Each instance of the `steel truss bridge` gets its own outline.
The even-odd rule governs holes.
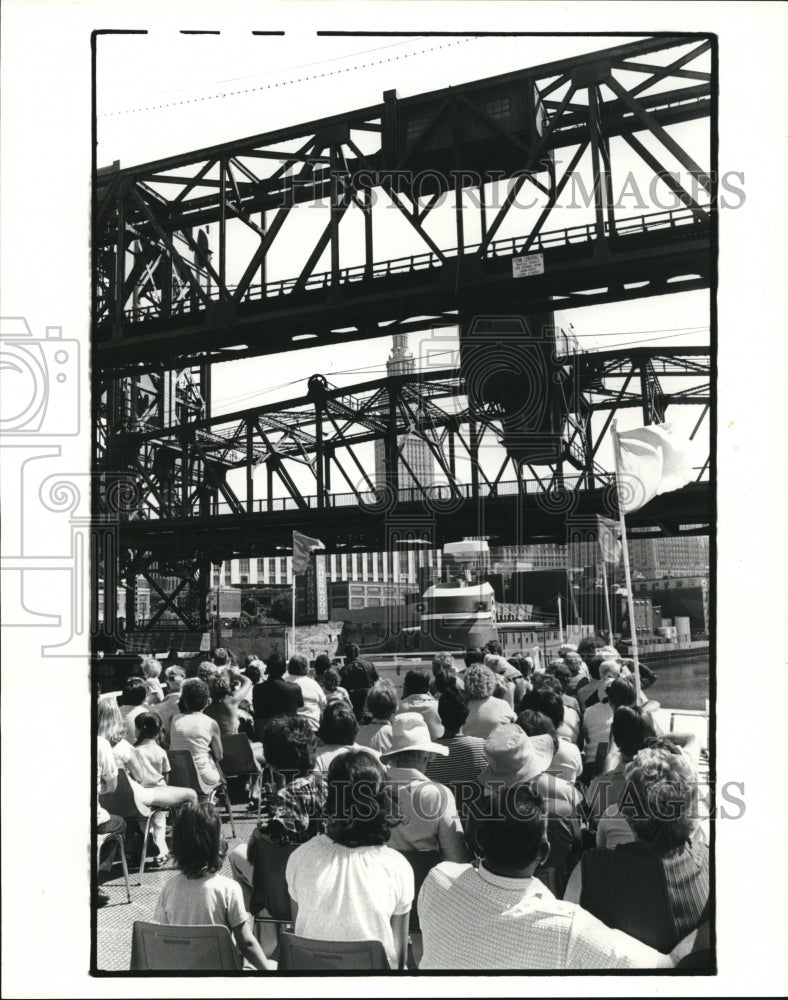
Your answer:
[[[712,162],[699,165],[681,140],[683,123],[710,118],[716,91],[704,60],[713,43],[700,35],[655,38],[405,99],[389,91],[378,105],[122,170],[99,170],[94,190],[94,355],[95,511],[116,524],[118,556],[99,567],[103,577],[127,581],[129,620],[136,575],[144,574],[169,609],[191,627],[204,621],[211,564],[236,555],[280,553],[293,528],[321,538],[330,550],[379,549],[428,539],[435,544],[475,533],[524,542],[565,540],[570,518],[615,511],[610,471],[599,464],[600,448],[619,409],[639,407],[645,424],[663,420],[670,405],[697,406],[693,438],[709,417],[713,371],[709,348],[634,348],[600,352],[554,351],[551,396],[559,411],[560,450],[548,462],[527,464],[500,447],[506,407],[470,396],[464,366],[400,374],[340,389],[314,375],[304,397],[218,416],[211,410],[211,368],[214,363],[398,333],[455,326],[463,333],[479,313],[523,315],[713,286],[716,183]],[[633,528],[661,534],[710,530],[709,459],[692,485],[653,500],[632,517]],[[648,171],[676,207],[637,215],[622,211],[614,197],[617,157],[622,150]],[[556,228],[553,211],[578,178],[593,201],[588,223]],[[380,252],[389,242],[380,207],[391,209],[412,238],[412,253],[391,258]],[[435,480],[420,483],[403,451],[409,435],[422,439],[434,458]],[[379,482],[357,450],[380,441],[385,469]],[[300,240],[302,260],[296,264],[288,227],[307,217],[314,233]],[[534,190],[540,211],[524,212],[517,197],[526,186]],[[120,482],[125,499],[120,509],[108,499]],[[521,261],[539,263],[514,277]]]

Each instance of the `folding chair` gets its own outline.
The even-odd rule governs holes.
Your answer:
[[[230,932],[224,925],[198,925],[188,926],[160,924],[136,920],[133,925],[130,972],[153,971],[240,971],[243,961],[234,946]]]
[[[226,779],[238,776],[244,776],[258,778],[262,770],[255,759],[251,743],[245,734],[239,733],[231,735],[222,736],[223,756],[222,761],[222,771]],[[260,809],[262,798],[261,793],[258,797],[258,822],[260,818]]]
[[[364,941],[328,941],[306,938],[283,932],[280,941],[278,969],[288,971],[331,971],[380,970],[391,971],[385,950],[381,942],[376,940]]]
[[[439,851],[399,851],[408,861],[413,870],[414,880],[414,900],[409,919],[409,934],[420,933],[420,926],[417,909],[418,896],[422,885],[431,869],[441,862],[442,856]]]
[[[192,755],[188,750],[168,750],[167,753],[171,769],[170,776],[170,783],[175,786],[194,789],[200,801],[216,802],[217,795],[222,798],[228,813],[233,839],[237,836],[231,804],[225,778],[217,762],[216,766],[221,778],[220,782],[207,793],[202,789]]]
[[[148,837],[152,821],[155,813],[167,810],[159,809],[152,809],[144,805],[139,805],[135,798],[134,793],[125,770],[119,767],[116,789],[112,792],[107,792],[100,794],[99,799],[101,805],[110,813],[121,817],[126,820],[144,821],[142,853],[139,868],[139,879],[138,886],[142,884],[147,854]]]
[[[251,903],[251,909],[254,914],[254,927],[256,935],[260,941],[262,925],[271,923],[275,925],[278,940],[283,928],[292,925],[291,903],[285,876],[287,861],[300,844],[280,844],[262,838],[256,841],[253,863],[253,887]],[[268,912],[267,918],[258,914],[264,909]]]
[[[123,834],[121,832],[97,833],[97,865],[100,857],[101,849],[104,843],[114,841],[118,843],[127,896],[127,903],[131,903],[130,883],[127,863],[125,853],[125,843]]]

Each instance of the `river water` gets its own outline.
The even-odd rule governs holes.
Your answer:
[[[682,709],[703,710],[709,695],[709,656],[705,655],[671,662],[666,661],[649,664],[646,657],[645,661],[657,676],[657,681],[647,689],[647,696],[658,701],[664,709]]]

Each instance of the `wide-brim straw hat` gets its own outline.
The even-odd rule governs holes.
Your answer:
[[[502,783],[507,786],[521,782],[529,781],[545,772],[551,764],[554,754],[554,745],[552,735],[545,734],[529,737],[519,725],[507,724],[499,727],[491,734],[485,744],[485,753],[489,764],[480,775],[478,780],[483,784]]]
[[[448,756],[449,748],[443,745],[435,743],[431,740],[430,732],[421,714],[414,712],[405,712],[394,716],[391,723],[392,728],[391,745],[387,751],[381,754],[382,760],[396,753],[408,751],[432,753],[441,756]]]

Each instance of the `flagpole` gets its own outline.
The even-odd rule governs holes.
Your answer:
[[[613,634],[610,601],[610,596],[608,590],[608,584],[606,570],[606,563],[603,557],[602,564],[602,568],[604,592],[606,614],[610,643],[613,639]]]
[[[559,637],[559,642],[562,646],[564,643],[564,635],[562,613],[562,603],[560,593],[558,596],[558,615]]]
[[[291,577],[291,609],[292,613],[291,618],[291,646],[290,657],[296,654],[296,625],[295,621],[296,601],[296,586],[295,559],[292,560]]]
[[[641,687],[637,638],[637,632],[634,613],[634,608],[625,517],[621,504],[619,495],[619,511],[622,540],[623,557],[630,629],[630,634],[633,656],[637,704],[640,704],[641,696]],[[617,430],[617,422],[615,419],[610,426],[614,445],[613,451],[617,488],[619,484],[619,442]]]

